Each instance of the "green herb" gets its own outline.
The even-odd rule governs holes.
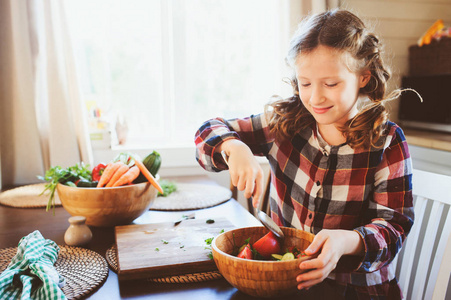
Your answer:
[[[53,167],[46,171],[45,176],[38,176],[39,179],[47,181],[49,183],[45,185],[45,188],[41,195],[46,191],[49,190],[50,192],[49,200],[46,209],[47,212],[53,206],[53,213],[55,213],[55,205],[54,196],[56,189],[58,183],[75,186],[74,182],[82,179],[87,181],[91,181],[91,170],[89,169],[89,165],[86,165],[82,162],[71,167],[65,169],[59,166]]]
[[[163,239],[161,240],[164,244],[168,244],[169,242]]]
[[[161,180],[159,183],[162,188],[164,192],[163,194],[159,193],[158,192],[158,196],[166,197],[177,190],[177,187],[175,182],[173,182],[166,180]]]
[[[183,245],[179,247],[182,249],[183,247],[184,249],[184,245]]]
[[[209,238],[205,239],[205,244],[206,242],[207,247],[203,248],[206,250],[210,250],[211,251],[207,254],[210,259],[213,259],[213,257],[211,249],[211,245],[214,239],[214,237]],[[220,233],[223,233],[224,231],[224,229],[222,229]],[[233,236],[234,238],[234,235]]]
[[[160,249],[159,248],[155,248],[155,251],[160,251]]]
[[[252,247],[251,246],[252,256],[254,260],[264,260],[264,257],[262,256],[261,255],[257,250]]]
[[[223,228],[220,232],[220,234],[225,232],[225,230]]]
[[[213,224],[215,221],[212,219],[207,219],[206,222],[208,224]]]
[[[213,237],[209,238],[205,239],[205,240],[207,247],[203,248],[206,250],[210,250],[210,252],[206,255],[211,259],[213,259],[213,257],[211,249],[211,245],[214,238],[215,237]]]

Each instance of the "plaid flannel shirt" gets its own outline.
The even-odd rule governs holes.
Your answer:
[[[201,166],[207,170],[216,172],[227,169],[220,155],[214,149],[227,139],[239,139],[248,145],[254,154],[268,157],[271,171],[271,190],[270,194],[271,216],[279,225],[298,228],[316,234],[322,229],[341,229],[354,230],[359,233],[364,243],[365,250],[364,257],[343,256],[329,277],[340,283],[363,287],[378,285],[389,282],[396,283],[392,261],[402,245],[413,224],[414,215],[411,182],[412,170],[410,157],[407,144],[401,128],[389,121],[382,141],[384,147],[367,149],[352,149],[348,144],[320,147],[321,139],[315,127],[307,129],[296,135],[291,140],[277,141],[271,135],[264,114],[259,114],[248,118],[227,120],[220,118],[213,119],[204,123],[195,135],[196,158]]]

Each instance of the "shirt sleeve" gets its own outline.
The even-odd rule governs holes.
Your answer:
[[[205,170],[218,172],[228,168],[220,154],[215,151],[218,146],[225,141],[231,139],[238,139],[248,145],[253,153],[260,156],[267,155],[273,141],[266,119],[264,114],[258,114],[246,118],[226,120],[222,118],[217,118],[206,121],[195,134],[196,156],[197,161]]]
[[[412,165],[407,143],[401,128],[397,126],[392,126],[390,130],[384,149],[381,162],[376,170],[373,197],[369,202],[365,217],[370,223],[355,229],[360,235],[364,243],[365,253],[362,261],[356,271],[361,272],[373,272],[390,263],[399,251],[413,224],[414,218],[412,188]]]

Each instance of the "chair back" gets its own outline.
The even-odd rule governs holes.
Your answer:
[[[451,265],[451,177],[419,170],[413,170],[413,188],[415,217],[414,224],[397,259],[396,274],[405,299],[423,299],[444,300],[447,291],[450,277]]]

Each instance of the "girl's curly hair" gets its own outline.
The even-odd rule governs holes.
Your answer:
[[[381,47],[378,37],[374,34],[368,31],[361,19],[349,11],[337,9],[311,16],[301,23],[290,44],[290,49],[286,58],[286,62],[293,67],[296,60],[301,53],[309,53],[321,45],[326,46],[350,55],[356,62],[348,65],[355,73],[367,70],[371,73],[370,79],[366,86],[360,89],[360,96],[364,96],[371,101],[361,108],[356,116],[350,120],[340,129],[346,138],[347,144],[354,148],[376,146],[384,131],[384,127],[388,118],[388,113],[384,105],[386,101],[397,98],[402,91],[397,90],[385,97],[387,82],[391,75],[381,56]],[[307,110],[300,99],[298,85],[295,77],[291,82],[295,94],[290,98],[277,100],[267,105],[265,110],[267,115],[271,130],[277,138],[283,139],[290,138],[315,122],[314,118]]]

